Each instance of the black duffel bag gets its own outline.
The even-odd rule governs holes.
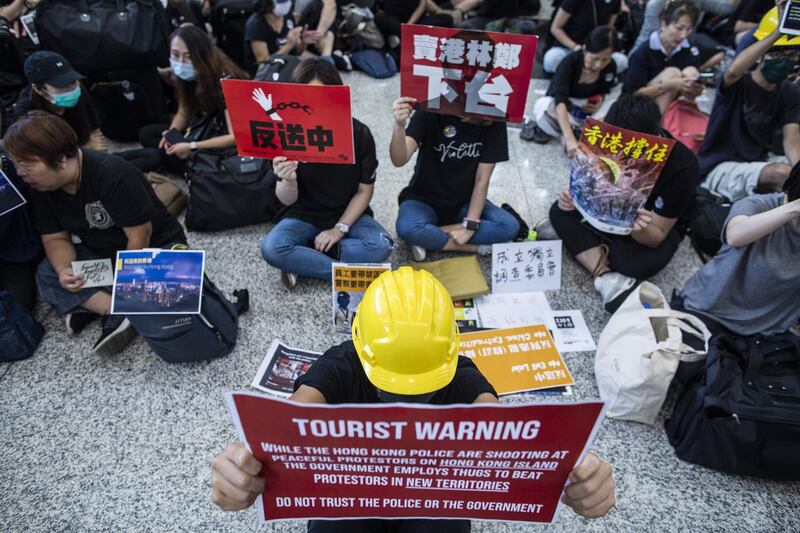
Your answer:
[[[42,49],[52,50],[64,56],[77,71],[87,75],[93,72],[126,68],[166,66],[168,61],[168,45],[169,27],[165,12],[160,0],[41,0],[37,7],[35,22]]]
[[[190,184],[188,201],[185,219],[187,229],[195,231],[213,231],[270,221],[274,218],[280,205],[275,192],[276,180],[271,170],[271,161],[258,158],[239,156],[235,147],[231,148],[199,150],[190,155],[187,164],[187,178]]]
[[[665,427],[670,443],[680,459],[728,473],[754,476],[778,480],[800,480],[800,338],[788,333],[784,335],[745,337],[725,333],[712,339],[705,364],[697,367],[678,398],[672,417],[666,422]]]

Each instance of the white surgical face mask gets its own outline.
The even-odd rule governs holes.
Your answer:
[[[273,11],[275,15],[282,17],[288,15],[291,9],[291,1],[286,1],[284,2],[275,2],[275,7]]]

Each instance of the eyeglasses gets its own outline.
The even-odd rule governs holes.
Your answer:
[[[14,165],[16,169],[20,169],[26,172],[28,172],[32,170],[34,166],[39,162],[35,161],[24,161],[18,160],[12,157],[11,160]]]

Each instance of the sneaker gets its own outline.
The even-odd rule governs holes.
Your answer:
[[[424,261],[426,258],[426,250],[420,246],[414,245],[410,245],[412,255],[415,261],[420,262]]]
[[[401,42],[399,37],[396,35],[389,35],[386,40],[387,40],[387,44],[390,49],[392,49],[400,46]]]
[[[98,315],[92,312],[78,312],[74,313],[66,314],[66,326],[67,330],[70,335],[77,335],[89,324],[100,317]]]
[[[281,280],[285,288],[291,290],[296,286],[298,278],[296,274],[289,272],[281,271]]]
[[[534,143],[541,144],[545,144],[549,143],[553,138],[536,125],[534,123],[533,130],[532,139]]]
[[[351,60],[348,54],[344,53],[340,50],[334,50],[331,56],[337,69],[341,71],[351,72],[353,68]]]
[[[635,279],[613,271],[609,271],[598,277],[594,280],[594,285],[596,290],[600,295],[606,311],[614,313],[625,300],[641,282]]]
[[[527,141],[532,141],[534,135],[535,121],[531,120],[526,116],[520,130],[520,139]]]
[[[535,225],[534,230],[537,234],[537,240],[558,240],[559,237],[554,228],[549,218],[550,217],[544,217]]]
[[[137,332],[128,319],[121,315],[108,315],[102,318],[102,332],[100,337],[92,348],[92,352],[103,355],[113,355],[120,352],[137,336]]]

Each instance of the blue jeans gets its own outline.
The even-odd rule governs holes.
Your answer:
[[[110,287],[102,288],[98,287],[82,289],[74,293],[66,290],[60,284],[58,275],[46,258],[37,266],[36,281],[41,299],[52,306],[58,315],[64,315],[72,312],[87,311],[79,307],[92,296],[99,291],[110,292]],[[75,244],[76,260],[88,260],[100,258],[83,245]]]
[[[396,231],[399,237],[410,244],[419,246],[427,250],[442,250],[449,240],[449,236],[437,226],[437,217],[435,209],[426,203],[416,200],[407,200],[401,203],[396,224]],[[469,244],[480,245],[513,241],[520,229],[519,222],[509,213],[503,209],[496,206],[487,200],[480,217],[481,221],[479,228],[470,239]],[[469,205],[465,204],[460,210],[457,219],[461,220],[466,216]]]
[[[331,265],[335,262],[332,258],[313,248],[313,240],[322,231],[329,228],[319,228],[307,222],[293,218],[284,218],[265,237],[261,244],[261,254],[268,264],[281,270],[303,276],[331,280]],[[390,256],[394,243],[384,228],[369,215],[362,215],[351,227],[346,237],[340,241],[340,262],[359,263],[375,263],[384,261]]]

